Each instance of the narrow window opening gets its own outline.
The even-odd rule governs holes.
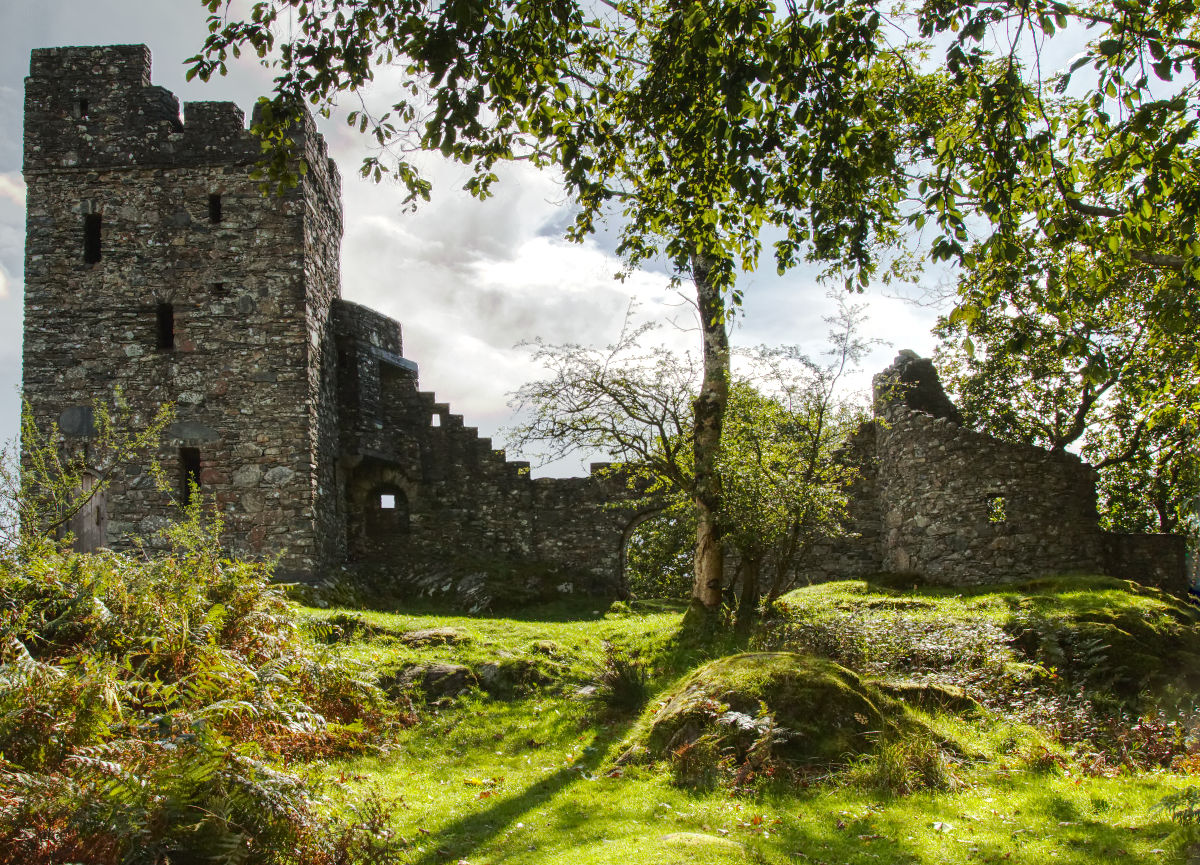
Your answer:
[[[157,332],[157,348],[161,351],[173,350],[175,346],[174,314],[173,305],[169,303],[159,303],[156,310]]]
[[[377,552],[387,549],[398,543],[404,543],[410,531],[409,501],[403,490],[391,484],[376,487],[369,492],[365,501],[366,505],[364,517],[363,536],[369,550]]]
[[[214,282],[212,285],[212,289],[215,294],[224,296],[226,293],[226,284],[223,282]]]
[[[431,425],[435,427],[441,426],[441,416],[437,414],[433,414],[431,418]]]
[[[219,194],[210,194],[208,198],[209,221],[212,223],[220,223],[222,220],[222,196]]]
[[[1007,522],[1007,506],[1005,496],[993,496],[988,499],[988,518],[990,523],[995,524],[1003,524]]]
[[[101,261],[101,215],[97,213],[84,214],[84,224],[83,251],[85,263],[95,263]]]
[[[187,506],[192,502],[194,492],[198,494],[200,483],[201,464],[199,448],[184,447],[179,450],[180,460],[180,494],[183,505]]]
[[[88,101],[85,99],[80,99],[78,104],[74,107],[79,111],[79,117],[88,117]]]

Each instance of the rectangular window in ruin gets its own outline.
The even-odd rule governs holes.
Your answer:
[[[89,113],[89,101],[85,98],[80,98],[77,102],[77,116],[80,118],[87,118]]]
[[[210,194],[208,197],[208,203],[209,221],[212,223],[220,223],[222,220],[222,196],[219,194]]]
[[[433,414],[431,417],[431,425],[435,427],[441,426],[441,416],[438,414]]]
[[[1007,504],[1005,496],[989,496],[987,503],[988,518],[990,523],[995,524],[1002,524],[1007,522]]]
[[[394,494],[380,494],[380,509],[395,509],[396,505],[395,496]]]
[[[101,261],[101,215],[97,213],[89,213],[84,215],[83,232],[83,255],[85,263],[95,263]]]
[[[188,447],[182,447],[179,452],[180,460],[180,500],[184,506],[191,503],[194,492],[198,493],[200,485],[200,475],[201,467],[200,452],[198,448]]]
[[[175,334],[173,305],[169,303],[158,303],[156,310],[157,338],[157,348],[161,351],[169,351],[175,348]]]
[[[226,284],[223,282],[214,282],[211,287],[214,294],[221,296],[226,295]]]

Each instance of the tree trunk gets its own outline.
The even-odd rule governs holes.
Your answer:
[[[724,305],[720,294],[709,281],[710,263],[700,254],[692,256],[693,279],[695,283],[703,337],[703,380],[700,392],[694,403],[694,467],[697,526],[692,603],[710,612],[719,608],[723,583],[723,554],[720,519],[721,485],[717,464],[724,415],[729,396],[730,352]]]
[[[741,579],[741,588],[740,597],[736,613],[736,630],[741,634],[748,633],[756,615],[759,599],[759,586],[761,567],[761,559],[754,557],[747,557],[742,560],[739,567],[739,571]]]

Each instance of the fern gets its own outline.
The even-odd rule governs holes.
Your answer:
[[[332,656],[305,632],[293,606],[263,566],[221,560],[212,530],[193,526],[174,535],[176,547],[163,559],[140,559],[108,553],[81,557],[48,544],[26,559],[0,558],[0,755],[0,860],[40,863],[67,861],[139,865],[186,858],[228,862],[334,861],[330,846],[347,833],[332,826],[317,795],[300,779],[280,768],[277,754],[329,747],[328,718],[356,722],[365,735],[387,723],[390,706],[362,670]]]

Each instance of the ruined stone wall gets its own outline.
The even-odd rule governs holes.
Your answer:
[[[623,595],[627,589],[623,583],[614,583],[614,575],[623,577],[625,545],[630,528],[641,516],[621,503],[630,496],[623,478],[611,475],[608,464],[593,464],[589,476],[581,478],[541,478],[532,481],[534,508],[533,552],[537,559],[555,563],[571,581],[570,591],[611,596],[615,591]]]
[[[1007,443],[898,404],[886,410],[878,431],[879,497],[883,534],[883,568],[889,572],[918,572],[934,583],[971,584],[1008,581],[1076,571],[1100,572],[1103,559],[1095,502],[1095,472],[1072,454],[1054,454],[1037,447]]]
[[[348,532],[351,561],[387,563],[401,579],[444,569],[485,569],[498,563],[536,567],[565,592],[613,594],[619,591],[624,527],[632,517],[605,505],[621,496],[620,486],[599,476],[567,479],[531,479],[528,462],[507,460],[504,453],[429,393],[418,391],[415,376],[404,377],[386,363],[373,368],[382,371],[379,429],[358,435],[359,451],[342,454],[347,473]],[[383,497],[390,497],[391,508],[382,507]]]
[[[531,479],[528,462],[510,460],[431,393],[419,391],[416,367],[400,356],[402,345],[399,326],[389,318],[354,304],[339,302],[335,308],[338,349],[342,454],[340,464],[345,480],[347,546],[351,561],[383,565],[399,578],[420,580],[426,573],[489,567],[500,563],[537,569],[564,591],[605,594],[619,592],[624,529],[631,516],[605,506],[625,494],[621,484],[598,475],[572,479]]]
[[[260,153],[236,106],[225,103],[188,103],[182,123],[174,96],[150,83],[150,54],[144,46],[44,49],[33,52],[26,88],[25,175],[28,186],[25,307],[24,388],[39,420],[81,418],[94,396],[109,401],[117,388],[143,421],[162,403],[176,402],[177,418],[159,455],[174,488],[160,492],[140,469],[117,477],[109,493],[108,543],[119,549],[134,536],[148,538],[179,513],[173,500],[181,499],[186,448],[198,451],[198,478],[204,495],[215,499],[226,520],[228,546],[235,554],[268,556],[281,552],[284,572],[309,572],[330,552],[318,543],[313,519],[333,485],[316,468],[335,428],[315,420],[331,397],[321,386],[326,309],[336,290],[337,260],[313,261],[337,248],[336,177],[327,160],[319,161],[301,186],[282,196],[263,197],[247,173]],[[87,443],[87,424],[67,423],[71,447]]]
[[[847,521],[844,535],[818,542],[807,555],[797,562],[796,579],[798,584],[807,584],[839,579],[857,579],[871,576],[882,571],[881,522],[878,497],[877,427],[875,422],[866,422],[854,433],[839,456],[854,471],[854,478],[847,492]]]

